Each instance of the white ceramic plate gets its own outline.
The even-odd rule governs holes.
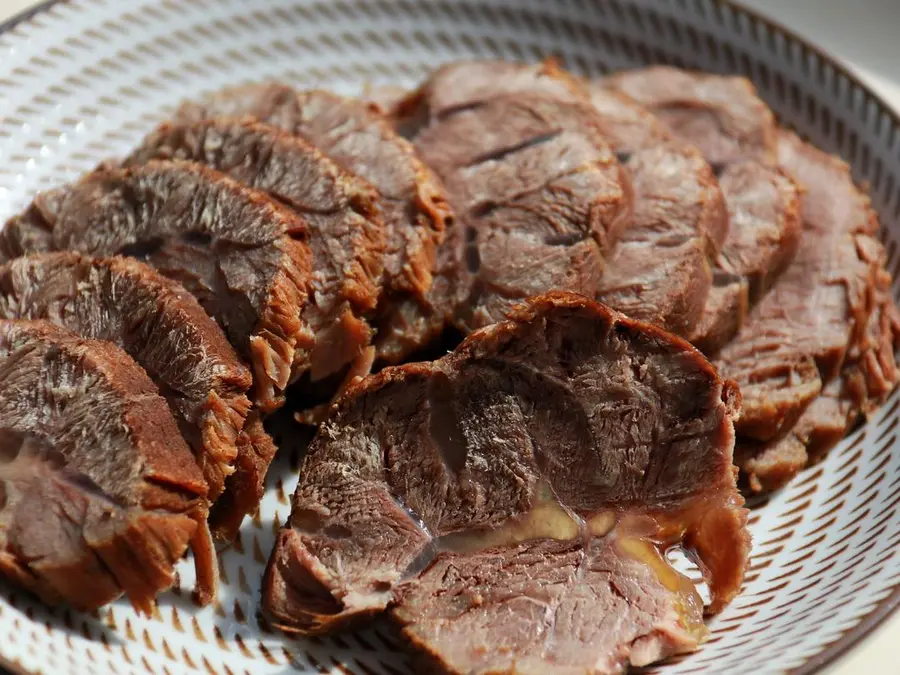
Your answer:
[[[844,155],[860,180],[868,181],[882,222],[893,275],[898,278],[897,242],[900,238],[900,124],[862,85],[821,53],[757,17],[713,0],[288,0],[128,0],[77,0],[46,4],[7,25],[0,35],[0,222],[24,206],[35,192],[73,178],[105,158],[125,153],[181,100],[230,83],[272,78],[354,94],[368,84],[414,84],[439,62],[473,56],[534,60],[553,53],[575,70],[590,74],[658,61],[750,76],[781,119],[824,148]],[[900,602],[900,453],[897,442],[900,401],[895,393],[879,413],[828,456],[755,511],[750,522],[756,545],[744,592],[712,625],[712,638],[700,651],[651,670],[663,674],[811,672],[858,639]],[[14,589],[0,584],[0,660],[14,671],[52,675],[180,673],[279,675],[296,672],[410,673],[406,657],[384,626],[338,638],[292,640],[260,624],[257,613],[260,579],[277,527],[287,515],[296,476],[291,447],[283,447],[258,517],[245,523],[238,543],[221,554],[222,590],[220,604],[199,611],[189,600],[194,575],[188,561],[180,566],[181,588],[161,597],[154,618],[137,617],[123,601],[93,615],[48,609]]]

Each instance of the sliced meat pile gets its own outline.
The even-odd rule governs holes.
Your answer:
[[[125,165],[140,165],[155,159],[179,159],[197,161],[230,176],[244,184],[264,191],[300,213],[310,228],[309,243],[312,253],[309,301],[302,312],[315,336],[315,345],[310,356],[310,375],[314,381],[339,372],[370,344],[373,333],[366,316],[374,313],[380,292],[383,266],[384,229],[377,215],[377,195],[370,185],[340,167],[305,140],[289,132],[248,119],[219,118],[184,124],[165,124],[144,140],[144,144],[125,160]]]
[[[481,104],[500,94],[535,93],[561,101],[593,104],[592,120],[622,160],[633,186],[633,212],[607,260],[599,283],[577,288],[634,317],[651,321],[681,335],[689,335],[700,320],[711,283],[711,264],[726,235],[728,224],[723,199],[711,169],[696,150],[672,141],[661,123],[645,110],[623,96],[595,86],[591,90],[549,61],[535,66],[496,61],[475,61],[450,64],[439,69],[417,92],[394,104],[393,113],[402,129],[418,138],[420,128],[429,117],[439,119]],[[559,286],[534,274],[534,284],[548,283],[544,288],[532,287],[533,293]],[[655,260],[653,267],[647,264],[648,257]]]
[[[681,545],[697,554],[712,591],[711,612],[718,611],[735,595],[743,578],[749,542],[731,462],[735,393],[691,345],[649,324],[634,321],[573,293],[555,293],[533,298],[512,312],[510,319],[473,333],[457,350],[435,362],[389,368],[355,386],[318,433],[305,459],[289,522],[278,537],[264,585],[264,608],[282,626],[305,633],[323,632],[389,610],[412,643],[446,673],[540,672],[544,671],[611,673],[695,648],[704,639],[703,604],[692,583],[669,566],[662,555],[670,546]]]
[[[208,486],[208,496],[213,502],[222,494],[227,478],[233,474],[251,404],[246,395],[252,382],[249,372],[243,365],[217,325],[185,289],[144,264],[128,258],[91,258],[71,251],[24,256],[0,267],[0,319],[44,319],[88,339],[109,341],[121,347],[141,366],[163,393],[185,439],[193,449]],[[231,515],[217,509],[218,517],[243,517],[246,512]]]
[[[83,610],[92,610],[125,594],[137,610],[150,613],[155,595],[173,584],[175,565],[193,541],[201,586],[214,589],[215,562],[206,527],[206,484],[166,404],[146,374],[123,351],[106,341],[85,340],[48,322],[0,320],[0,572],[52,604],[64,602]]]
[[[877,237],[878,223],[868,197],[855,186],[846,164],[806,144],[792,134],[781,131],[778,141],[778,163],[804,187],[802,244],[795,260],[751,313],[741,333],[719,355],[720,371],[741,383],[746,408],[737,426],[747,438],[740,442],[738,460],[754,491],[779,488],[804,466],[840,440],[862,412],[870,412],[892,391],[900,377],[894,357],[900,335],[897,311],[887,292],[891,280],[884,268],[885,252]]]
[[[607,88],[630,97],[654,114],[676,139],[693,144],[716,169],[720,188],[725,198],[730,224],[713,271],[713,282],[700,322],[689,335],[692,342],[708,354],[714,354],[739,331],[751,303],[756,302],[791,261],[797,251],[800,233],[800,194],[795,184],[776,165],[776,127],[772,111],[757,96],[752,84],[744,78],[711,75],[660,66],[616,74],[595,85],[595,91]]]
[[[383,296],[378,313],[378,333],[376,347],[380,359],[395,363],[428,343],[443,327],[443,321],[432,321],[433,313],[427,298],[436,264],[436,250],[453,218],[443,188],[430,168],[419,159],[411,145],[397,134],[377,107],[357,99],[341,97],[322,91],[299,92],[283,85],[271,83],[226,89],[203,101],[182,105],[175,118],[180,122],[187,123],[218,116],[248,115],[306,138],[328,156],[347,170],[367,181],[377,190],[386,239],[384,262]]]
[[[600,285],[606,258],[631,217],[632,197],[629,181],[606,142],[598,116],[583,90],[556,71],[517,67],[506,64],[470,62],[440,69],[424,86],[399,106],[414,125],[403,124],[424,159],[442,178],[464,229],[452,243],[459,254],[453,270],[463,287],[448,299],[457,305],[444,310],[455,314],[457,323],[466,331],[501,320],[512,306],[530,296],[552,289],[566,289],[594,297]]]
[[[711,168],[696,149],[672,138],[659,120],[626,96],[593,83],[590,89],[592,103],[603,117],[604,127],[612,145],[631,175],[635,193],[635,213],[632,225],[625,230],[604,277],[599,299],[631,316],[653,322],[685,337],[693,336],[719,280],[712,269],[730,228],[724,198]]]
[[[254,376],[254,401],[262,410],[276,409],[292,376],[309,367],[309,355],[314,339],[308,326],[301,319],[311,272],[307,222],[293,211],[222,174],[193,163],[174,161],[153,161],[131,168],[103,167],[71,185],[40,194],[26,212],[7,223],[3,248],[9,256],[44,250],[74,250],[96,255],[129,255],[140,258],[187,288],[222,326],[234,347],[252,364]]]

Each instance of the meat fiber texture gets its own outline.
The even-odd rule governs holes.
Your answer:
[[[750,305],[758,300],[787,266],[797,252],[800,235],[800,190],[776,165],[776,125],[771,109],[757,96],[753,85],[744,78],[691,72],[664,65],[614,74],[596,85],[628,96],[654,114],[674,138],[697,148],[716,171],[725,200],[730,224],[716,260],[709,297],[699,323],[689,335],[691,341],[709,355],[714,355],[740,330]]]
[[[635,194],[634,221],[624,232],[606,271],[598,299],[631,316],[655,323],[685,337],[692,335],[704,317],[710,294],[715,288],[714,264],[728,233],[729,225],[724,198],[711,168],[695,148],[673,138],[658,119],[626,96],[595,83],[591,83],[591,101],[600,114],[610,143],[630,173]]]
[[[215,502],[224,490],[227,478],[233,474],[250,405],[247,393],[253,380],[218,326],[184,288],[144,264],[129,258],[95,258],[72,252],[27,255],[0,266],[0,319],[43,319],[89,339],[110,341],[125,350],[146,372],[163,393],[185,439],[189,442],[207,483],[210,502]]]
[[[308,368],[314,337],[300,315],[306,303],[311,267],[307,223],[295,212],[276,203],[264,193],[245,186],[220,173],[194,163],[175,160],[155,161],[131,168],[102,167],[73,184],[40,194],[25,212],[9,221],[1,235],[0,250],[10,257],[45,250],[74,250],[95,255],[128,255],[139,258],[182,285],[196,297],[208,314],[217,320],[236,349],[252,366],[254,381],[253,401],[264,411],[274,410],[283,403],[283,392],[294,375]]]
[[[458,349],[437,361],[389,368],[356,384],[320,429],[304,461],[289,521],[278,536],[264,582],[264,610],[282,627],[304,633],[327,633],[389,610],[413,646],[428,658],[434,671],[458,673],[614,673],[695,648],[704,639],[703,604],[692,584],[664,562],[663,551],[678,544],[696,553],[712,592],[711,613],[721,610],[740,589],[750,541],[732,467],[733,427],[737,393],[691,345],[652,325],[635,321],[579,295],[557,292],[531,299],[513,311],[510,319],[472,333]]]
[[[377,190],[385,237],[383,292],[378,307],[376,347],[379,360],[397,362],[429,343],[444,326],[443,318],[435,315],[427,298],[437,263],[437,250],[453,217],[444,189],[434,173],[417,155],[412,145],[400,136],[376,106],[359,99],[342,97],[323,91],[297,91],[275,82],[222,90],[203,100],[182,105],[176,116],[178,122],[191,122],[217,116],[248,115],[306,138],[328,156],[347,170],[371,184]]]
[[[632,199],[630,183],[607,144],[585,90],[552,67],[522,67],[494,62],[469,62],[444,67],[403,104],[411,120],[401,122],[425,160],[441,176],[463,228],[451,242],[459,256],[455,263],[457,291],[448,298],[458,325],[466,331],[500,320],[514,304],[533,294],[557,288],[595,296],[608,254],[631,217]]]
[[[385,233],[378,211],[378,196],[371,185],[343,169],[300,136],[251,119],[217,118],[187,123],[164,124],[144,140],[143,144],[126,159],[125,165],[139,165],[154,159],[179,159],[196,161],[222,172],[242,183],[265,192],[301,214],[308,225],[313,271],[310,280],[310,297],[303,311],[304,318],[316,337],[310,360],[310,375],[313,382],[341,371],[370,344],[374,332],[368,321],[376,309],[382,282]]]
[[[125,594],[137,610],[150,613],[155,595],[173,585],[175,565],[192,542],[198,567],[198,583],[206,585],[205,594],[214,589],[216,566],[206,527],[206,483],[168,408],[150,379],[130,357],[110,342],[87,340],[44,321],[0,320],[0,573],[52,604],[67,603],[80,610],[91,611]]]
[[[462,61],[439,68],[418,91],[392,104],[392,113],[401,129],[416,138],[429,119],[440,119],[482,105],[499,95],[520,93],[537,94],[560,101],[585,103],[594,107],[591,123],[599,129],[622,161],[633,187],[633,216],[625,225],[604,267],[598,288],[575,289],[588,293],[594,290],[599,299],[637,319],[649,320],[684,336],[690,333],[700,319],[711,283],[711,262],[725,238],[728,223],[723,198],[711,169],[696,150],[672,141],[662,124],[644,109],[621,95],[595,85],[590,89],[550,61],[535,65],[493,61]],[[552,286],[541,289],[532,284],[530,292],[549,290]],[[536,284],[546,280],[534,274]],[[464,305],[469,301],[464,297],[456,300]]]
[[[778,162],[804,189],[802,242],[797,258],[752,312],[744,329],[721,353],[719,363],[724,376],[735,378],[742,386],[746,408],[738,428],[750,438],[740,443],[739,461],[753,491],[775,490],[840,440],[862,414],[872,412],[894,388],[900,376],[894,355],[900,338],[898,312],[889,294],[890,276],[884,268],[886,253],[877,238],[878,222],[867,195],[855,187],[847,164],[805,143],[789,132],[779,133]]]

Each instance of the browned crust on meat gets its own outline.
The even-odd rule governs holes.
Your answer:
[[[134,490],[108,500],[114,505],[108,519],[93,524],[89,538],[82,541],[86,557],[82,557],[74,567],[46,565],[39,560],[20,562],[8,553],[0,557],[0,567],[52,605],[65,601],[82,610],[91,610],[110,602],[123,591],[137,610],[150,614],[155,596],[175,582],[174,567],[190,544],[206,511],[206,483],[181,436],[167,406],[146,374],[119,348],[108,342],[81,339],[76,335],[44,321],[0,320],[3,337],[18,354],[33,350],[77,364],[82,374],[97,377],[110,392],[123,401],[122,424],[140,461],[140,474]],[[215,590],[204,585],[215,579],[215,552],[202,551],[197,560],[202,597],[210,599]],[[80,575],[83,560],[89,571],[92,555],[106,579]],[[10,431],[41,436],[43,427],[30,428],[27,422]]]
[[[18,291],[31,291],[67,273],[72,284],[79,284],[79,299],[90,298],[81,281],[86,277],[104,287],[104,278],[115,284],[117,279],[129,280],[138,291],[156,299],[159,315],[152,317],[131,317],[130,321],[138,322],[118,342],[153,377],[157,370],[152,363],[142,360],[141,345],[133,345],[128,337],[142,333],[137,327],[149,323],[152,328],[163,317],[180,324],[182,329],[193,334],[190,343],[200,351],[201,359],[215,363],[215,372],[205,401],[196,410],[184,411],[197,417],[183,420],[197,429],[188,438],[209,487],[209,498],[213,501],[221,494],[226,476],[233,471],[231,466],[237,453],[236,440],[242,429],[250,404],[246,394],[252,383],[249,371],[243,366],[219,327],[203,310],[194,298],[179,285],[144,264],[128,258],[93,258],[73,252],[60,252],[33,255],[11,261],[0,268],[0,301],[8,294],[9,302],[0,302],[0,317],[10,319],[22,318],[48,320],[91,339],[99,339],[99,335],[83,333],[91,328],[80,325],[71,311],[63,312],[57,303],[36,305],[28,299],[15,296]],[[179,418],[178,412],[173,404],[173,413]],[[97,280],[95,275],[109,275]]]
[[[67,217],[67,200],[71,194],[87,203],[79,205],[86,209],[95,197],[102,197],[108,185],[126,185],[161,175],[177,184],[179,178],[214,187],[222,193],[231,195],[262,219],[279,227],[282,234],[268,245],[280,255],[280,267],[269,283],[262,306],[256,308],[258,319],[246,344],[235,344],[236,348],[250,359],[254,376],[254,400],[264,412],[282,405],[284,390],[292,379],[307,369],[313,340],[309,328],[301,318],[301,312],[307,300],[309,279],[312,273],[308,246],[304,240],[307,235],[306,223],[291,210],[276,203],[264,193],[248,188],[220,173],[197,164],[179,161],[153,161],[143,166],[126,169],[103,167],[68,188],[61,188],[38,195],[29,209],[9,222],[12,233],[35,229],[46,234],[38,246],[34,237],[16,239],[14,249],[29,252],[29,245],[38,250],[69,248],[99,255],[120,253],[83,239],[87,233],[69,233],[69,241],[56,241],[54,232],[60,220]]]

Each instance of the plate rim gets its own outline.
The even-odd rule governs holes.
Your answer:
[[[828,52],[825,48],[803,36],[780,21],[742,3],[738,0],[712,0],[713,4],[747,18],[750,22],[763,25],[775,34],[781,34],[789,42],[796,43],[844,77],[871,102],[875,103],[894,126],[900,129],[900,111],[887,102],[883,96],[863,80],[860,74],[842,59]],[[857,623],[800,665],[784,671],[784,675],[809,675],[834,664],[864,642],[900,608],[900,583],[898,583],[887,596],[876,603],[871,611]],[[40,0],[15,13],[0,23],[0,37],[59,5],[71,4],[72,0]],[[19,664],[12,662],[0,655],[0,675],[33,675]],[[679,4],[687,5],[687,0],[680,0]]]

